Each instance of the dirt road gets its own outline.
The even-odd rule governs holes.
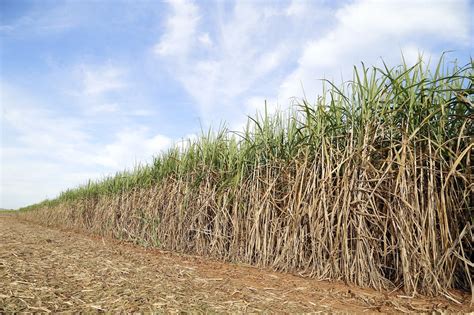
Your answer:
[[[187,255],[145,249],[113,240],[94,237],[67,231],[56,230],[21,221],[12,216],[0,215],[0,312],[27,311],[154,311],[231,312],[276,312],[357,311],[388,312],[445,310],[471,312],[468,295],[457,295],[462,305],[443,299],[424,299],[400,297],[401,293],[384,293],[348,286],[338,283],[323,282],[246,266],[224,263]]]

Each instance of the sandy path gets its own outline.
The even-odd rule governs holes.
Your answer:
[[[71,232],[52,229],[20,221],[13,216],[0,215],[0,312],[25,311],[148,311],[177,310],[199,312],[277,312],[354,311],[382,311],[386,312],[443,310],[464,311],[473,310],[469,306],[470,296],[459,296],[463,304],[459,305],[444,299],[415,299],[399,297],[399,293],[388,294],[348,286],[338,283],[322,282],[245,266],[218,262],[197,257],[154,250],[146,250],[132,245]]]

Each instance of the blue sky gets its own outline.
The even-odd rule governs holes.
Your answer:
[[[130,167],[136,163],[150,161],[152,156],[184,138],[200,133],[201,127],[216,126],[225,121],[230,129],[240,129],[247,117],[263,107],[266,99],[271,110],[288,107],[293,97],[302,97],[302,85],[309,100],[314,100],[321,89],[321,79],[350,79],[353,64],[380,65],[380,58],[393,65],[399,63],[402,51],[409,62],[414,63],[421,52],[426,59],[436,60],[443,51],[452,50],[448,57],[467,64],[473,47],[473,3],[468,1],[387,1],[379,0],[327,1],[104,1],[42,1],[0,0],[0,21],[1,191],[0,208],[15,208],[53,197],[66,188]]]

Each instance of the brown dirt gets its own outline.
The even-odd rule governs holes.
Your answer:
[[[472,311],[469,294],[452,293],[462,304],[442,298],[415,298],[405,297],[399,292],[381,292],[349,286],[339,283],[320,281],[255,268],[248,266],[218,262],[198,257],[143,248],[109,239],[104,239],[72,232],[52,229],[21,221],[14,216],[0,215],[0,312],[30,311],[156,311],[229,312],[283,312],[287,313],[329,311],[357,312],[444,311],[467,312]]]

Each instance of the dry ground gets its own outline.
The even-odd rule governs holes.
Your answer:
[[[47,228],[22,221],[13,216],[0,214],[0,312],[28,311],[153,311],[232,312],[307,312],[330,311],[369,312],[432,311],[453,311],[468,312],[474,309],[469,305],[470,297],[466,294],[454,293],[462,304],[460,305],[446,299],[427,299],[403,297],[401,292],[379,292],[347,286],[343,284],[318,281],[246,266],[218,262],[198,257],[154,250],[148,250],[113,240]]]

